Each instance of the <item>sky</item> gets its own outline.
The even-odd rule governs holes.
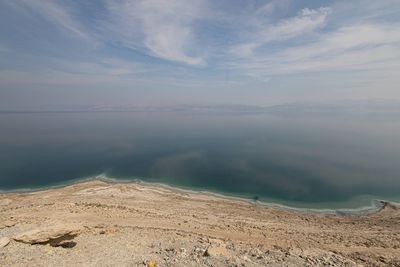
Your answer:
[[[303,101],[322,102],[346,99],[400,99],[400,0],[377,1],[373,0],[275,0],[267,1],[245,0],[98,0],[88,1],[54,0],[0,0],[0,107],[5,108],[48,105],[129,105],[148,106],[186,104],[231,104],[264,105]]]

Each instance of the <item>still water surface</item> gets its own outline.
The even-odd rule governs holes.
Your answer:
[[[42,187],[65,183],[74,179],[102,174],[119,179],[139,179],[187,188],[206,190],[302,207],[356,207],[368,204],[372,198],[378,198],[398,200],[400,195],[400,120],[392,118],[361,116],[308,116],[282,117],[265,114],[197,114],[181,112],[78,112],[74,113],[0,113],[0,190]]]

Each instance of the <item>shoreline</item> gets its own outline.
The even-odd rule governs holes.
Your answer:
[[[135,184],[166,189],[176,192],[210,196],[232,201],[236,201],[289,212],[330,215],[366,215],[379,212],[384,209],[386,205],[390,204],[399,205],[399,202],[373,198],[370,201],[370,205],[353,208],[318,208],[296,207],[281,203],[275,202],[268,202],[260,200],[253,200],[249,197],[229,195],[223,192],[214,192],[206,190],[200,190],[185,188],[178,186],[155,182],[148,182],[138,178],[132,179],[116,178],[108,177],[103,174],[72,179],[68,181],[53,185],[34,188],[28,188],[5,190],[0,190],[0,195],[5,194],[11,194],[30,193],[46,191],[54,189],[61,189],[66,187],[85,183],[93,181],[101,181],[110,184]]]
[[[0,195],[0,266],[144,266],[150,260],[156,261],[158,266],[255,266],[360,266],[397,266],[400,262],[400,205],[384,204],[378,212],[351,214],[334,214],[284,209],[252,202],[246,199],[223,196],[216,194],[181,189],[163,185],[128,180],[122,181],[111,180],[104,177],[92,177],[85,180],[77,180],[67,185],[27,192],[10,192]]]

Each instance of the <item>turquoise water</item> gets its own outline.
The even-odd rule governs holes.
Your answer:
[[[87,177],[102,174],[118,179],[137,179],[198,190],[203,190],[294,206],[316,208],[345,207],[359,207],[368,205],[373,198],[398,200],[400,193],[400,120],[393,118],[362,116],[308,116],[282,117],[265,114],[199,114],[187,112],[92,112],[54,113],[0,113],[0,190],[45,187],[68,182],[80,177]]]

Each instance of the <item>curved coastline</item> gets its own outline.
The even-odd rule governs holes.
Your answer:
[[[123,183],[128,184],[134,183],[152,187],[158,187],[181,193],[200,194],[234,201],[238,201],[290,212],[309,213],[328,215],[364,215],[381,212],[388,204],[398,205],[397,202],[380,199],[371,199],[371,204],[367,206],[362,206],[355,208],[316,208],[296,207],[276,202],[268,202],[260,200],[254,200],[241,196],[237,196],[226,194],[223,192],[214,192],[206,190],[200,190],[185,188],[178,186],[155,182],[148,182],[138,178],[129,179],[108,177],[107,175],[103,174],[96,175],[72,179],[68,181],[53,185],[37,187],[38,188],[25,188],[6,190],[0,190],[0,194],[23,193],[29,193],[57,189],[82,183],[93,181],[100,181],[113,184]]]
[[[399,262],[399,234],[400,207],[388,203],[378,207],[381,212],[362,215],[341,215],[318,211],[302,210],[256,202],[246,199],[190,190],[136,180],[117,180],[102,175],[68,182],[69,186],[60,185],[35,190],[30,193],[20,193],[0,194],[1,218],[0,222],[1,234],[10,240],[8,246],[0,249],[7,256],[0,259],[0,266],[13,266],[21,262],[21,258],[28,259],[20,265],[32,265],[31,256],[34,250],[38,262],[53,262],[46,265],[76,265],[76,258],[93,263],[93,258],[100,259],[101,263],[110,260],[106,265],[142,265],[144,257],[152,257],[158,262],[168,262],[168,266],[174,266],[183,261],[182,266],[232,266],[227,261],[245,263],[240,265],[253,266],[282,265],[283,261],[293,263],[289,266],[321,265],[338,266],[358,266],[357,263],[373,266],[380,266],[383,260],[390,266]],[[48,235],[60,231],[79,231],[78,236],[72,241],[57,247],[33,244],[21,244],[19,237],[39,232]],[[128,259],[120,264],[115,264],[122,259]]]

